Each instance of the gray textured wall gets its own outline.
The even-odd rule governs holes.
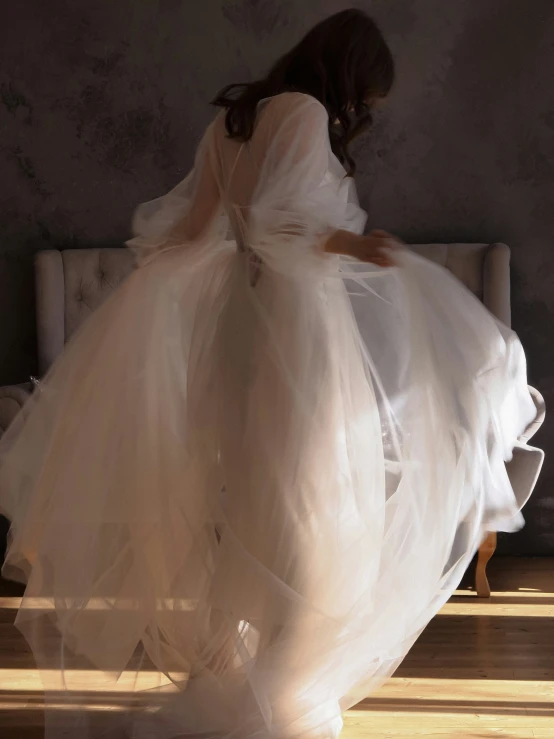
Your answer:
[[[0,35],[1,176],[0,181],[0,382],[22,381],[34,368],[32,257],[38,248],[119,244],[127,237],[130,214],[137,203],[161,193],[185,174],[196,142],[212,113],[206,102],[224,83],[255,77],[317,19],[353,3],[336,0],[23,0],[6,3]],[[445,240],[504,241],[513,247],[514,289],[514,322],[529,354],[530,376],[554,410],[554,257],[551,246],[554,229],[554,1],[548,0],[369,0],[357,3],[379,19],[398,59],[399,83],[372,136],[360,146],[359,190],[372,225],[396,232],[409,241]],[[505,550],[554,554],[554,464],[549,460],[527,514],[528,528],[504,542]],[[538,441],[548,450],[554,443],[554,423],[548,422]]]

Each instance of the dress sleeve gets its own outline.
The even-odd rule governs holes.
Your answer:
[[[250,234],[252,245],[265,262],[278,269],[293,269],[300,263],[324,264],[324,258],[333,259],[320,248],[328,236],[337,229],[345,229],[361,233],[367,217],[358,204],[353,183],[331,151],[328,134],[328,115],[325,107],[312,97],[297,93],[286,93],[269,102],[260,123],[265,133],[262,143],[266,148],[262,161],[258,183],[250,208]]]
[[[211,151],[213,136],[213,123],[207,130],[198,148],[193,169],[183,181],[165,195],[139,205],[133,217],[132,226],[133,238],[127,242],[127,246],[135,252],[139,265],[145,264],[162,252],[189,245],[203,245],[207,242],[218,238],[220,232],[224,234],[227,227],[222,207],[219,188],[212,163]]]

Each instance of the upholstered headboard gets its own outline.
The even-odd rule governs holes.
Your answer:
[[[486,244],[461,244],[437,244],[415,245],[411,247],[416,252],[448,269],[480,299],[492,313],[506,325],[511,326],[510,275],[510,248],[502,243]]]
[[[116,289],[132,270],[134,264],[132,252],[124,248],[116,249],[88,249],[40,252],[37,256],[36,267],[37,322],[39,365],[40,371],[43,375],[63,349],[65,343],[86,318]],[[415,251],[447,268],[483,301],[490,311],[506,324],[510,325],[510,283],[509,272],[510,252],[508,247],[502,244],[429,244],[410,247]]]
[[[39,370],[43,374],[61,352],[66,342],[85,320],[121,283],[133,271],[134,261],[133,254],[126,248],[85,249],[60,251],[52,250],[40,252],[36,260],[36,296]]]

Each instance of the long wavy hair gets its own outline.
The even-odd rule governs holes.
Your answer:
[[[371,108],[377,99],[386,97],[393,85],[395,70],[393,57],[376,23],[359,9],[349,9],[333,15],[314,26],[295,47],[277,61],[264,78],[250,83],[237,83],[229,85],[219,92],[212,104],[226,109],[226,127],[229,137],[246,142],[253,136],[258,103],[262,100],[287,91],[303,92],[314,97],[324,105],[329,115],[329,133],[332,150],[345,167],[349,176],[355,172],[355,162],[349,151],[349,146],[353,139],[368,128],[372,122]]]

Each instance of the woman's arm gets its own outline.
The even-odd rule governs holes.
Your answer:
[[[175,222],[167,234],[168,241],[174,240],[184,243],[200,241],[208,231],[216,216],[221,211],[221,201],[219,188],[207,152],[203,158],[196,163],[196,180],[188,209],[181,219]]]
[[[393,253],[399,242],[396,238],[384,231],[373,231],[368,235],[358,235],[346,230],[337,230],[329,237],[324,246],[325,252],[352,257],[364,262],[372,263],[378,266],[385,267],[395,266]]]
[[[139,264],[145,264],[160,253],[175,248],[194,245],[202,245],[203,241],[216,236],[213,232],[216,227],[221,227],[219,216],[222,212],[222,205],[218,183],[212,164],[210,153],[213,137],[213,126],[209,126],[197,150],[194,168],[186,178],[164,196],[140,205],[135,213],[133,220],[134,237],[126,243],[137,255]]]

